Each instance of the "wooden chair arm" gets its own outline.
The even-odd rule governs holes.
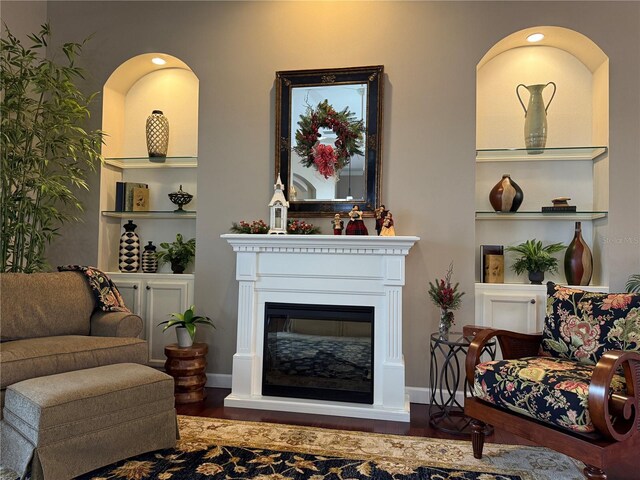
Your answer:
[[[594,369],[589,387],[588,400],[589,413],[595,427],[600,433],[613,440],[622,441],[629,437],[640,428],[640,416],[638,410],[640,375],[640,353],[631,351],[608,351],[601,357]],[[626,394],[613,393],[611,389],[611,379],[622,368],[626,382]]]
[[[493,337],[497,337],[502,353],[504,359],[513,359],[538,355],[540,346],[542,339],[542,334],[526,334],[503,330],[484,328],[478,332],[474,339],[469,346],[465,362],[467,380],[473,385],[475,368],[480,362],[481,356],[487,342],[490,341]]]

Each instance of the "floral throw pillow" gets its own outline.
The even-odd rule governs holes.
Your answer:
[[[566,358],[588,364],[596,364],[605,351],[616,350],[640,350],[640,294],[622,293],[595,293],[567,287],[548,282],[546,314],[542,345],[543,353],[558,358]]]

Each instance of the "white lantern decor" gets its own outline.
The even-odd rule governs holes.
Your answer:
[[[287,211],[290,203],[286,199],[284,193],[284,187],[279,174],[274,189],[274,194],[269,204],[270,212],[270,227],[269,234],[287,234]]]

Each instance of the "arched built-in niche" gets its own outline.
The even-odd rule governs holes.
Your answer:
[[[134,217],[141,240],[145,243],[151,239],[157,246],[160,242],[173,241],[178,231],[188,238],[195,237],[195,213],[180,218],[170,215],[176,207],[168,200],[168,193],[175,191],[182,185],[184,190],[195,195],[188,207],[193,213],[197,207],[196,180],[198,132],[198,104],[199,82],[193,71],[180,59],[164,53],[148,53],[131,58],[119,66],[108,79],[103,90],[103,129],[106,134],[103,154],[107,160],[101,170],[101,211],[98,262],[101,269],[108,271],[118,271],[118,245],[123,225],[129,217],[113,212],[115,205],[115,186],[117,181],[145,183],[149,185],[149,196],[150,210],[160,213]],[[145,129],[146,120],[153,110],[161,110],[168,119],[170,124],[168,155],[165,163],[150,162],[147,157]],[[151,61],[155,58],[160,58],[166,62],[162,65],[157,65]]]
[[[608,146],[609,112],[609,58],[593,41],[578,32],[561,27],[537,26],[516,32],[501,40],[488,51],[477,65],[477,102],[476,137],[478,150],[524,149],[524,113],[516,95],[516,85],[545,84],[553,80],[557,85],[557,92],[548,110],[548,127],[547,148],[589,147],[585,149],[572,148],[536,155],[519,152],[507,153],[479,152],[476,163],[476,207],[477,281],[482,282],[480,245],[513,245],[535,237],[545,243],[558,242],[569,243],[573,237],[575,220],[582,220],[583,235],[592,249],[594,260],[593,285],[607,286],[608,282],[606,255],[601,246],[606,233],[608,202],[608,151],[592,147]],[[517,215],[494,215],[487,195],[504,173],[509,173],[524,190],[524,200]],[[583,215],[567,215],[566,219],[552,220],[541,215],[541,206],[551,205],[551,198],[567,196]],[[505,283],[529,283],[525,276],[516,276],[510,269],[512,258],[505,256]],[[534,44],[527,43],[527,37],[538,31],[546,36],[541,42]],[[558,274],[547,274],[546,279],[565,283],[562,265]],[[551,85],[544,92],[545,102],[549,101],[552,91]],[[529,96],[521,89],[526,106]]]

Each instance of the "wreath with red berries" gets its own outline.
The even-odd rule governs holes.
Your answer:
[[[305,114],[300,116],[296,133],[296,145],[293,149],[301,158],[300,162],[307,168],[313,166],[327,179],[335,174],[349,164],[352,155],[364,155],[362,150],[364,127],[363,121],[356,118],[355,114],[349,111],[348,107],[339,112],[334,109],[326,99],[313,108],[309,105]],[[334,146],[319,143],[319,128],[331,129],[337,136]]]

